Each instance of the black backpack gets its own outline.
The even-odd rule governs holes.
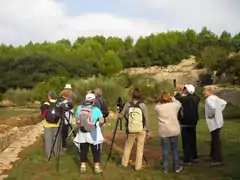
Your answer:
[[[98,98],[95,99],[98,100],[100,104],[101,109],[100,107],[100,109],[102,113],[104,118],[107,118],[109,114],[108,108],[107,107],[104,101],[100,101],[102,100]]]
[[[59,120],[62,114],[61,111],[61,109],[58,105],[57,107],[57,102],[49,102],[50,105],[49,106],[47,110],[46,108],[45,117],[45,118],[47,122],[55,124],[58,123]]]

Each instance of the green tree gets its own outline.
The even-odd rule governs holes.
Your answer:
[[[218,47],[209,46],[205,47],[201,53],[201,59],[204,66],[209,70],[216,70],[216,67],[222,60],[227,59],[228,55],[228,52],[222,47]]]
[[[121,69],[122,71],[123,66],[121,61],[119,57],[118,57],[114,51],[109,50],[109,51],[106,52],[99,62],[98,65],[101,74],[106,76],[110,76],[120,71]]]

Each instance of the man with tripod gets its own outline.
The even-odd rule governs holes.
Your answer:
[[[59,141],[60,135],[59,133],[57,137],[56,136],[60,124],[60,120],[61,112],[58,112],[54,111],[58,108],[55,108],[56,103],[57,95],[55,91],[50,91],[48,94],[48,101],[45,102],[41,107],[41,113],[43,118],[44,118],[43,122],[44,130],[44,143],[45,151],[47,158],[49,158],[51,154],[51,151],[54,141],[55,136],[57,139],[54,148],[54,154],[57,155],[61,152],[58,151],[62,148],[59,148],[61,142]],[[51,116],[51,114],[54,114],[54,116]]]
[[[142,169],[142,163],[144,147],[145,139],[149,137],[150,136],[149,129],[149,123],[148,118],[147,109],[146,105],[142,102],[141,101],[141,93],[140,89],[137,88],[133,90],[132,97],[132,102],[127,102],[124,106],[124,107],[122,111],[118,116],[119,120],[125,117],[127,118],[127,139],[125,145],[124,151],[121,164],[122,167],[127,167],[129,162],[129,158],[131,153],[132,147],[136,139],[137,141],[137,150],[136,157],[135,170],[138,171]]]
[[[64,119],[62,129],[62,148],[65,152],[67,150],[66,146],[67,142],[67,140],[66,142],[68,135],[69,131],[69,127],[68,120],[71,125],[73,122],[73,116],[74,110],[73,108],[69,110],[65,112],[64,111],[66,119]],[[60,93],[60,96],[62,97],[58,98],[58,102],[60,105],[63,104],[71,103],[72,101],[70,95],[71,97],[71,92],[67,90],[65,90]]]

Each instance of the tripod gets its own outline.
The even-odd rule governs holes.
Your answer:
[[[118,127],[119,121],[121,123],[122,120],[121,119],[117,119],[116,124],[114,130],[113,136],[111,144],[110,149],[107,160],[105,164],[104,169],[106,169],[106,168],[111,156],[113,146],[116,134]],[[146,164],[148,164],[147,160],[144,154],[143,153],[143,158]],[[135,141],[136,143],[136,140]]]
[[[56,168],[58,172],[59,169],[59,163],[60,157],[61,145],[61,141],[62,139],[60,135],[62,134],[63,121],[66,120],[71,130],[71,131],[68,136],[69,137],[73,132],[74,137],[76,137],[76,133],[75,133],[73,128],[69,121],[70,120],[66,117],[65,112],[64,112],[62,116],[60,118],[60,124],[59,126],[56,134],[55,137],[51,150],[50,155],[48,159],[49,162],[52,156],[55,145],[58,139],[58,141],[57,154],[54,155],[57,155],[57,159]]]

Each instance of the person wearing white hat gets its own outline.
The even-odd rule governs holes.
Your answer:
[[[72,109],[64,113],[66,114],[67,119],[65,119],[63,124],[62,131],[62,147],[65,152],[67,150],[66,145],[67,147],[67,142],[66,140],[69,134],[69,126],[68,122],[72,124],[73,122],[73,118],[74,110],[72,107]],[[63,103],[69,103],[67,102],[73,103],[75,102],[77,97],[75,93],[72,91],[72,87],[71,84],[66,84],[63,91],[60,94],[60,98],[58,98],[58,102]],[[68,121],[67,120],[68,118]]]
[[[87,155],[89,147],[90,146],[92,151],[94,163],[94,172],[97,173],[101,173],[102,171],[99,165],[100,165],[100,144],[103,143],[103,139],[104,141],[103,135],[101,131],[100,124],[105,122],[104,121],[103,114],[99,108],[94,106],[95,101],[96,97],[93,93],[89,93],[85,96],[86,104],[84,105],[80,105],[77,110],[76,113],[76,118],[79,119],[79,124],[81,120],[81,113],[86,112],[88,108],[89,113],[92,113],[91,116],[88,116],[96,126],[93,130],[85,132],[80,129],[76,136],[74,140],[75,145],[80,149],[81,168],[80,169],[81,173],[85,173],[86,171],[86,167]],[[89,110],[90,108],[91,110],[90,112]],[[89,123],[89,118],[88,121]]]
[[[71,84],[66,84],[64,88],[65,89],[72,89]]]
[[[193,163],[199,162],[198,161],[197,147],[196,132],[196,127],[199,119],[198,110],[200,99],[195,93],[195,87],[191,84],[184,85],[183,95],[174,97],[181,102],[182,106],[182,107],[179,119],[181,127],[182,141],[183,150],[184,156],[183,165],[189,166]]]

